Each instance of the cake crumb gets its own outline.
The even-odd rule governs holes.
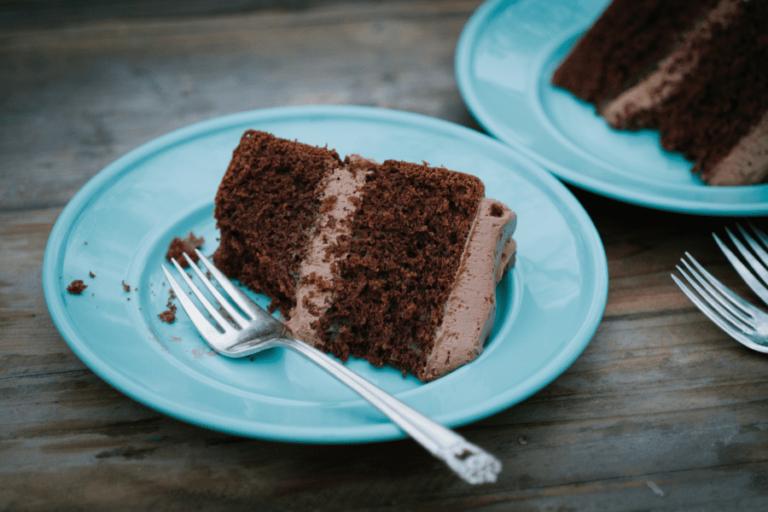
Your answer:
[[[80,295],[88,286],[84,284],[83,280],[73,280],[71,284],[67,287],[67,291],[73,295]]]
[[[166,256],[166,260],[170,262],[173,257],[183,268],[187,268],[189,265],[186,260],[182,256],[185,252],[195,264],[199,259],[193,249],[198,249],[203,245],[205,241],[203,237],[196,237],[191,230],[190,233],[183,239],[176,237],[170,242]]]
[[[170,324],[174,323],[175,319],[175,313],[174,311],[169,309],[157,315],[160,319],[162,321]]]
[[[95,278],[97,276],[91,271],[89,271],[89,275],[91,278]]]
[[[170,324],[174,323],[176,317],[175,313],[177,308],[172,301],[175,297],[172,288],[169,291],[169,299],[167,303],[167,310],[157,315],[163,322]]]
[[[130,292],[130,285],[126,284],[124,280],[123,279],[122,284],[123,288],[125,292]]]

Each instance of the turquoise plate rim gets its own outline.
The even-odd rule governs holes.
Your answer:
[[[703,184],[695,187],[656,183],[651,186],[642,179],[634,180],[624,180],[618,176],[616,180],[595,178],[580,169],[588,169],[596,163],[593,158],[586,157],[577,149],[563,139],[546,118],[536,101],[527,101],[527,105],[520,103],[517,107],[529,109],[545,131],[550,131],[547,141],[565,153],[570,153],[570,160],[554,159],[542,151],[530,148],[523,141],[523,137],[517,139],[508,135],[509,127],[504,125],[498,105],[487,105],[478,93],[472,70],[474,51],[489,25],[498,14],[513,4],[519,4],[518,0],[487,0],[475,11],[465,26],[460,36],[454,58],[456,78],[461,95],[473,116],[488,133],[533,159],[564,181],[583,189],[620,201],[660,210],[698,215],[721,216],[768,216],[768,184],[739,187],[709,187]],[[759,199],[749,202],[738,201],[720,202],[719,199],[740,191],[753,192],[755,187],[760,187]],[[537,87],[540,81],[538,76],[528,82],[528,87]],[[523,134],[526,126],[515,126],[514,130]],[[555,45],[540,50],[551,52]],[[540,67],[536,70],[541,73],[545,70]],[[580,28],[586,31],[588,24]],[[597,10],[595,17],[601,13]]]
[[[66,244],[72,227],[100,194],[155,154],[188,140],[235,125],[258,122],[270,119],[299,119],[315,116],[319,118],[354,119],[401,123],[469,141],[480,150],[484,147],[500,152],[520,163],[535,181],[540,184],[560,202],[558,207],[567,212],[581,228],[581,235],[590,265],[585,271],[591,280],[594,291],[580,327],[569,342],[532,378],[508,389],[500,390],[487,399],[458,411],[443,411],[432,416],[438,421],[451,427],[463,425],[489,416],[527,398],[551,382],[571,365],[587,345],[596,331],[606,306],[608,290],[608,268],[604,248],[592,221],[570,191],[537,164],[523,157],[507,146],[479,132],[445,121],[417,114],[359,106],[300,106],[275,108],[237,113],[204,121],[176,130],[151,141],[120,157],[97,174],[78,191],[61,213],[49,237],[44,257],[42,277],[46,303],[52,319],[67,344],[84,363],[109,384],[135,400],[163,413],[193,424],[237,435],[280,441],[337,444],[379,441],[402,438],[404,434],[390,422],[374,422],[361,426],[336,425],[311,427],[275,426],[272,422],[243,418],[222,417],[152,390],[124,375],[118,366],[103,360],[83,339],[68,315],[61,273]],[[420,388],[395,394],[407,402]]]

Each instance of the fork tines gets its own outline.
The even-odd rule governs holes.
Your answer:
[[[190,267],[230,319],[225,318],[221,312],[208,300],[200,289],[193,282],[177,261],[173,257],[171,261],[189,288],[210,316],[224,333],[232,332],[237,329],[246,326],[249,320],[242,315],[223,296],[185,252],[183,255]],[[210,323],[186,295],[183,289],[163,265],[162,269],[182,306],[202,335],[209,343],[219,334],[215,327]],[[252,314],[253,305],[249,303],[248,299],[241,296],[242,292],[225,277],[196,249],[198,258],[223,289],[227,292],[231,300],[246,314]]]
[[[689,259],[681,258],[684,269],[677,265],[676,268],[689,284],[695,289],[696,293],[672,273],[671,277],[691,301],[709,318],[719,327],[735,339],[748,347],[761,352],[768,353],[768,338],[766,338],[766,327],[768,327],[768,315],[731,291],[699,264],[687,251],[684,255]]]
[[[726,231],[738,251],[750,267],[752,271],[741,261],[719,237],[713,232],[713,236],[718,245],[735,269],[741,276],[747,284],[764,302],[768,305],[768,290],[763,283],[768,284],[768,270],[765,265],[768,265],[768,236],[753,225],[748,223],[756,237],[751,236],[742,226],[737,224],[737,227],[743,238],[752,250],[750,251],[734,233],[726,227]]]

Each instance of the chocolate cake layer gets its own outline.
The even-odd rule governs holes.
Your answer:
[[[324,348],[345,361],[350,355],[365,359],[377,366],[389,364],[405,371],[416,372],[423,367],[431,351],[459,266],[464,248],[484,192],[483,183],[475,177],[438,168],[402,162],[386,161],[368,176],[360,207],[351,220],[351,233],[341,238],[331,254],[340,258],[336,263],[332,306],[319,319],[318,328],[325,336]]]
[[[221,236],[220,245],[214,256],[214,264],[229,277],[240,280],[246,286],[272,298],[271,310],[278,306],[282,312],[289,312],[296,302],[296,288],[302,264],[308,253],[310,238],[321,203],[317,187],[323,178],[342,163],[335,151],[277,138],[271,134],[249,130],[242,137],[217,192],[214,213]]]
[[[717,0],[614,0],[590,29],[576,44],[566,59],[555,72],[552,81],[554,85],[566,89],[576,96],[595,105],[598,109],[653,70],[661,59],[671,52],[680,39],[680,34],[690,30]]]
[[[717,51],[714,38],[721,29],[730,25],[744,13],[740,7],[744,0],[721,0],[718,4],[690,31],[668,56],[661,61],[657,69],[608,103],[600,112],[613,128],[628,130],[635,130],[643,128],[655,128],[655,111],[676,94],[702,62],[701,57],[709,51]]]

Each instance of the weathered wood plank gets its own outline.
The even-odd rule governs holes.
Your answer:
[[[257,13],[265,11],[298,12],[334,3],[348,3],[348,0],[232,0],[213,2],[205,0],[135,0],[117,3],[109,0],[91,0],[87,2],[47,0],[35,0],[26,2],[5,2],[0,5],[0,30],[17,30],[27,28],[49,28],[111,20],[193,17],[212,17],[226,15],[240,15]],[[410,0],[411,3],[431,0]]]
[[[297,13],[253,14],[202,19],[107,22],[48,30],[20,31],[0,34],[0,81],[0,209],[9,210],[63,206],[89,178],[119,156],[145,142],[188,124],[230,113],[275,106],[310,104],[357,104],[414,111],[476,127],[463,105],[454,79],[452,63],[456,39],[477,2],[416,3],[332,5]]]

